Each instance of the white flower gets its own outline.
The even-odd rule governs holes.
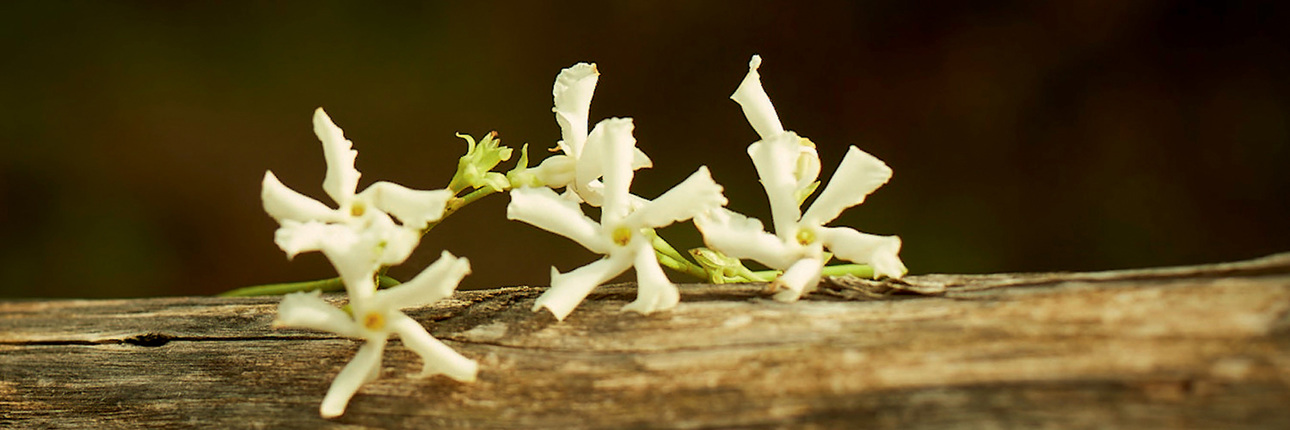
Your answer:
[[[572,239],[588,249],[606,257],[585,266],[563,274],[552,268],[551,288],[536,300],[534,311],[546,307],[561,321],[597,286],[625,271],[629,267],[635,267],[638,280],[638,298],[623,308],[645,314],[674,307],[679,302],[679,293],[660,268],[651,244],[652,229],[659,228],[725,204],[721,186],[713,181],[706,167],[702,167],[683,182],[652,201],[635,202],[628,190],[632,181],[635,140],[632,136],[633,125],[630,119],[607,119],[598,124],[586,140],[586,146],[604,149],[593,161],[603,166],[603,202],[599,224],[586,216],[575,202],[559,197],[550,188],[529,188],[512,190],[507,216]]]
[[[761,58],[754,56],[747,76],[732,97],[743,109],[750,122],[763,139],[749,146],[748,150],[770,201],[775,234],[766,233],[761,222],[725,209],[718,209],[696,217],[693,222],[703,232],[706,245],[731,257],[754,260],[784,272],[772,285],[783,290],[774,297],[781,301],[795,301],[803,294],[816,288],[826,261],[825,248],[841,259],[871,265],[875,276],[901,277],[907,271],[898,256],[901,245],[899,237],[864,234],[846,227],[824,227],[845,209],[862,203],[866,196],[887,182],[892,170],[878,159],[852,146],[825,189],[803,214],[799,204],[811,190],[819,170],[819,161],[811,143],[793,132],[784,130],[767,95],[762,88],[757,70]]]
[[[327,170],[322,189],[339,205],[335,209],[295,191],[282,184],[271,171],[266,171],[262,187],[262,202],[267,213],[281,224],[274,241],[291,257],[305,251],[322,251],[337,269],[351,295],[364,296],[375,290],[373,274],[380,266],[401,264],[416,246],[422,229],[430,222],[441,218],[447,202],[453,195],[449,190],[419,191],[388,182],[377,182],[360,193],[355,193],[360,174],[353,166],[357,151],[320,107],[313,117],[315,135],[322,141]]]
[[[562,131],[562,139],[556,145],[564,155],[555,155],[547,158],[531,171],[542,183],[551,188],[567,187],[564,196],[576,202],[585,201],[594,206],[602,205],[602,185],[598,179],[604,174],[602,165],[599,161],[602,151],[597,144],[588,144],[588,129],[590,104],[599,75],[595,64],[579,63],[569,68],[563,69],[557,78],[553,88],[554,112]],[[652,167],[652,162],[641,150],[633,148],[631,164],[631,170]]]
[[[379,376],[382,353],[390,335],[397,334],[404,345],[420,356],[423,362],[422,371],[415,377],[425,377],[441,373],[462,383],[475,381],[478,366],[476,362],[461,355],[430,335],[422,325],[403,313],[399,309],[431,304],[451,295],[461,280],[470,270],[468,261],[444,252],[438,260],[410,281],[395,287],[379,291],[365,298],[350,296],[352,316],[321,299],[318,291],[286,295],[280,305],[274,327],[289,327],[315,329],[366,341],[352,360],[337,375],[322,402],[320,412],[323,417],[330,418],[343,414],[349,401],[361,385]]]

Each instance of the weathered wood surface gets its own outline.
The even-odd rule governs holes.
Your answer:
[[[318,406],[333,377],[355,352],[358,342],[309,331],[269,329],[277,299],[192,297],[127,300],[0,302],[0,427],[110,428],[115,427],[310,428],[328,425],[360,427],[580,427],[1105,428],[1290,428],[1290,253],[1246,262],[1183,268],[1091,273],[913,276],[901,283],[842,282],[790,305],[769,301],[761,285],[682,285],[683,303],[675,310],[645,317],[617,310],[635,295],[629,284],[600,288],[563,323],[529,309],[541,288],[521,287],[465,292],[439,305],[408,311],[436,336],[482,364],[478,382],[464,385],[442,377],[411,379],[405,376],[421,369],[417,357],[395,341],[387,352],[381,379],[362,387],[340,419],[319,419]]]

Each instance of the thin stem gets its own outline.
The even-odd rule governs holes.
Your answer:
[[[651,243],[661,264],[680,272],[688,274],[701,280],[708,281],[712,278],[706,269],[690,261],[681,254],[673,247],[652,230],[648,230],[651,238]]]
[[[708,273],[702,268],[687,261],[683,260],[678,261],[677,259],[656,249],[656,256],[660,264],[674,270],[694,277],[700,280],[709,281]]]
[[[840,276],[851,275],[863,278],[873,278],[873,268],[867,265],[861,264],[844,264],[842,265],[825,266],[822,271],[822,276]],[[766,270],[762,271],[755,271],[751,273],[757,276],[764,278],[761,282],[769,282],[779,275],[782,271],[772,270]]]
[[[342,279],[338,277],[320,280],[284,283],[260,285],[240,288],[220,293],[218,296],[225,297],[242,297],[283,295],[296,292],[304,292],[318,290],[324,292],[333,292],[345,290]],[[388,288],[402,284],[397,279],[382,275],[378,277],[378,288]]]

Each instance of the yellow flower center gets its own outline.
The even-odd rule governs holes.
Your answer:
[[[360,217],[364,215],[365,211],[365,206],[359,202],[354,202],[351,207],[351,215],[355,217]]]
[[[386,322],[384,317],[382,314],[375,312],[371,312],[365,315],[362,322],[365,327],[370,330],[380,330],[384,328]]]
[[[630,242],[632,235],[632,230],[626,227],[619,227],[614,229],[611,235],[613,242],[620,246],[625,246]]]
[[[800,229],[796,235],[796,239],[800,245],[809,245],[815,242],[816,238],[817,239],[815,234],[812,230],[808,229]]]

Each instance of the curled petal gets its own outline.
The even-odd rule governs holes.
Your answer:
[[[615,223],[628,213],[628,193],[633,177],[632,162],[634,155],[636,141],[632,134],[634,127],[631,118],[613,118],[600,121],[592,131],[584,151],[577,164],[575,188],[584,199],[591,202],[596,198],[584,192],[581,187],[588,186],[599,176],[604,176],[602,223]]]
[[[821,163],[815,145],[808,139],[802,137],[799,152],[794,170],[794,175],[797,181],[796,186],[798,190],[804,190],[811,186],[818,178],[821,168]]]
[[[894,278],[900,278],[908,271],[898,256],[902,245],[901,239],[896,236],[883,236],[862,233],[849,228],[837,228],[820,228],[817,233],[820,240],[836,257],[857,263],[870,265],[873,269],[875,278],[883,276]]]
[[[555,155],[547,158],[538,165],[530,170],[542,183],[551,188],[558,188],[568,186],[574,181],[575,175],[575,159],[570,156],[564,155]]]
[[[280,223],[284,220],[290,220],[302,222],[313,221],[333,221],[336,217],[335,211],[318,201],[297,192],[282,184],[271,171],[266,171],[262,184],[262,203],[266,212]]]
[[[731,95],[731,99],[737,102],[743,110],[748,121],[763,140],[768,139],[782,133],[784,129],[770,100],[763,88],[758,70],[761,63],[760,55],[754,55],[751,59],[748,73],[735,92]]]
[[[370,380],[371,376],[379,372],[382,353],[386,343],[385,339],[370,340],[359,349],[355,356],[341,371],[334,380],[322,402],[320,410],[322,418],[332,418],[342,415],[345,411],[348,402],[361,386],[361,385]]]
[[[845,209],[862,203],[868,195],[887,182],[893,171],[882,161],[852,145],[842,162],[825,188],[802,217],[802,223],[810,225],[822,225],[834,219]]]
[[[783,289],[774,295],[774,299],[781,302],[795,302],[804,294],[816,289],[821,276],[824,263],[822,259],[814,258],[804,258],[799,260],[782,273],[772,284],[772,289]]]
[[[470,265],[468,259],[456,257],[447,251],[443,251],[440,258],[411,280],[395,287],[377,292],[374,297],[374,307],[385,309],[397,309],[427,305],[451,296],[463,278],[470,273]]]
[[[652,201],[647,201],[624,219],[622,223],[638,228],[660,228],[679,221],[689,219],[699,214],[726,204],[727,200],[722,193],[723,188],[713,180],[707,167],[703,165],[687,179]]]
[[[586,216],[575,202],[558,196],[549,188],[535,188],[515,189],[510,192],[511,201],[507,208],[507,218],[528,223],[542,229],[567,237],[594,252],[602,254],[608,253],[612,246],[608,239],[602,237],[600,225]]]
[[[414,190],[395,183],[382,181],[371,185],[359,195],[359,200],[390,214],[398,218],[404,227],[416,230],[424,229],[429,222],[436,221],[442,218],[447,202],[454,196],[450,190]]]
[[[423,370],[416,376],[423,377],[439,374],[443,374],[455,380],[462,382],[471,382],[475,381],[478,368],[477,362],[463,356],[429,334],[423,326],[411,318],[399,312],[394,312],[391,316],[390,324],[393,331],[399,335],[405,345],[419,355],[423,362]]]
[[[679,293],[675,285],[669,281],[659,265],[652,248],[644,241],[638,241],[639,243],[633,265],[637,273],[638,287],[638,294],[636,300],[623,307],[623,311],[632,311],[644,314],[671,309],[679,303]]]
[[[536,300],[533,310],[537,311],[543,308],[550,310],[557,320],[562,320],[576,308],[594,288],[622,273],[634,263],[626,253],[607,257],[561,275],[553,266],[551,273],[551,287]]]
[[[305,328],[334,333],[343,336],[354,338],[362,338],[362,332],[349,315],[320,298],[320,291],[315,290],[311,292],[298,292],[284,296],[278,308],[278,316],[272,324],[274,328],[284,327]]]
[[[579,156],[588,134],[589,108],[598,79],[599,73],[594,64],[579,63],[569,68],[563,69],[557,78],[553,88],[554,106],[557,121],[561,127],[563,140],[561,146],[565,153],[575,157]]]
[[[800,151],[800,139],[794,132],[783,132],[772,138],[756,142],[749,146],[748,151],[767,194],[771,208],[775,233],[782,236],[792,234],[801,214],[796,197],[797,178],[794,172]]]
[[[328,167],[323,185],[324,191],[342,206],[346,205],[355,194],[360,174],[353,165],[358,152],[352,149],[352,142],[344,137],[342,129],[335,125],[322,108],[317,108],[313,120],[315,133],[323,145],[325,160]]]
[[[762,223],[757,220],[723,208],[718,208],[694,217],[694,223],[704,236],[704,242],[708,247],[719,251],[727,256],[739,259],[751,259],[770,267],[780,269],[786,268],[794,262],[798,256],[794,249],[789,247],[777,236],[765,232]]]

